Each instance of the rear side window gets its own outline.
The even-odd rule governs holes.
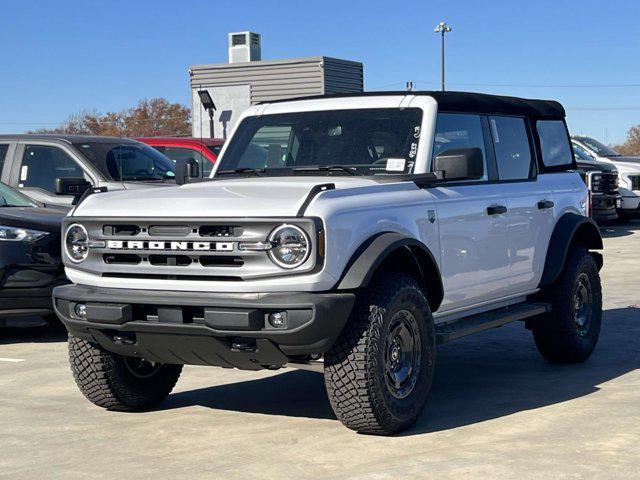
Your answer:
[[[531,148],[526,124],[524,118],[514,117],[491,116],[489,119],[495,152],[498,171],[499,180],[521,180],[531,178],[534,173],[532,162]]]
[[[572,153],[566,128],[564,122],[559,120],[541,120],[536,122],[536,127],[540,141],[541,151],[543,164],[547,167],[569,166],[573,165]]]
[[[0,174],[1,176],[3,170],[5,159],[8,149],[8,145],[6,144],[0,144]]]

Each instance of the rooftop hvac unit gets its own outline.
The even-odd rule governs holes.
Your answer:
[[[239,32],[237,33],[229,33],[228,37],[229,43],[229,63],[236,63],[256,61],[261,60],[261,39],[260,34],[249,32]]]

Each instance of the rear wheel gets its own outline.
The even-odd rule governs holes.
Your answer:
[[[416,280],[406,275],[392,273],[377,277],[358,301],[351,318],[336,342],[325,356],[325,383],[330,401],[336,415],[344,425],[360,433],[383,434],[393,434],[410,426],[419,416],[426,402],[431,385],[435,366],[435,332],[432,317],[426,296]]]
[[[135,357],[127,357],[109,352],[94,343],[69,335],[69,355],[71,368],[77,385],[86,398],[96,405],[110,410],[127,411],[145,410],[154,407],[164,400],[175,386],[182,370],[182,365],[173,365],[154,363]]]
[[[555,363],[571,363],[582,362],[588,359],[597,344],[601,325],[602,313],[602,301],[601,284],[597,265],[591,254],[585,248],[577,248],[570,253],[565,266],[558,279],[543,292],[544,300],[551,304],[552,310],[540,319],[533,327],[533,335],[538,350],[545,359]]]

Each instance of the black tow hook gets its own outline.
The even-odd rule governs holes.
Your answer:
[[[136,341],[133,339],[128,337],[118,336],[114,336],[113,338],[116,345],[129,345],[127,346],[135,345]]]
[[[238,352],[256,352],[257,346],[255,341],[237,339],[231,343],[231,351]]]

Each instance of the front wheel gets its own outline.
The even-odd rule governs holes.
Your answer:
[[[585,248],[577,248],[570,253],[565,266],[558,279],[543,292],[544,300],[551,304],[551,311],[540,319],[533,328],[533,335],[537,348],[543,357],[552,363],[575,363],[587,360],[596,346],[600,331],[602,315],[602,299],[601,284],[597,265],[592,255]]]
[[[417,419],[424,407],[432,382],[435,365],[435,333],[433,320],[425,294],[418,282],[410,276],[392,273],[376,278],[358,301],[350,319],[336,342],[325,355],[325,383],[332,407],[337,417],[345,426],[360,433],[381,434],[393,434],[408,427]]]
[[[123,356],[106,351],[98,345],[69,334],[69,356],[71,368],[77,385],[86,398],[96,405],[110,410],[125,411],[145,410],[154,407],[167,397],[176,384],[182,369],[182,365],[173,365],[148,362],[140,358]]]

